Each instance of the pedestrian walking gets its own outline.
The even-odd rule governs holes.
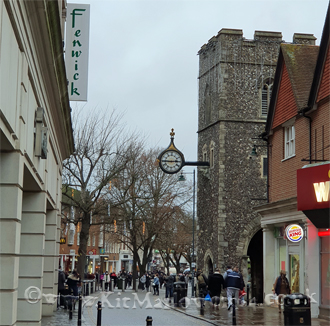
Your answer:
[[[239,293],[241,286],[241,278],[239,274],[235,271],[234,271],[230,268],[228,268],[226,272],[226,277],[224,281],[226,290],[227,292],[228,306],[228,310],[230,310],[232,306],[232,299],[234,296],[235,300],[235,303],[238,303]]]
[[[68,277],[67,282],[70,292],[72,291],[74,296],[78,296],[78,283],[80,283],[80,277],[76,270],[74,270]]]
[[[159,280],[158,273],[156,273],[156,275],[154,277],[153,281],[154,293],[152,294],[156,295],[159,295]]]
[[[197,272],[197,276],[196,274],[197,280],[199,295],[200,298],[204,298],[207,294],[207,287],[208,281],[207,277],[203,274],[202,270],[198,269]]]
[[[142,291],[146,290],[145,289],[146,278],[146,274],[144,274],[140,279],[141,287]]]
[[[272,289],[273,293],[277,295],[278,297],[278,301],[279,313],[281,313],[281,307],[283,297],[291,293],[290,288],[289,282],[287,278],[286,277],[286,271],[282,270],[280,272],[280,276],[276,278]]]
[[[165,283],[166,293],[165,297],[167,300],[167,298],[169,299],[169,303],[171,303],[171,299],[173,296],[174,283],[175,279],[173,274],[171,274],[171,275],[165,278]]]
[[[208,283],[208,289],[210,293],[212,300],[213,308],[214,306],[215,305],[219,305],[220,303],[221,290],[224,286],[224,279],[220,272],[219,268],[216,268],[214,273],[209,276]]]
[[[160,289],[161,289],[164,283],[164,274],[162,273],[160,273],[159,276]]]
[[[146,274],[146,280],[145,284],[146,288],[146,292],[150,292],[150,287],[151,279],[149,274],[147,272]]]
[[[107,270],[104,277],[105,287],[105,291],[109,290],[108,289],[108,287],[110,291],[110,281],[111,279],[109,274]]]
[[[66,279],[64,271],[61,269],[61,265],[58,270],[58,288],[59,302],[57,302],[57,307],[64,306],[65,310],[67,308],[66,299],[65,301],[63,296],[68,293],[66,293]]]

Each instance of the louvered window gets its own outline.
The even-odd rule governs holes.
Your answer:
[[[264,117],[266,117],[268,113],[268,109],[271,96],[272,86],[273,86],[272,81],[271,79],[268,79],[264,85],[261,91],[261,115]]]

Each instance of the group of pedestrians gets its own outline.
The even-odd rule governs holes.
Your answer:
[[[73,270],[72,273],[65,273],[60,266],[58,270],[59,274],[58,275],[58,291],[59,299],[57,305],[57,307],[63,306],[66,310],[67,308],[67,302],[66,297],[72,295],[75,297],[77,297],[79,293],[79,289],[81,281],[80,276],[77,271],[78,270]]]
[[[151,286],[153,290],[153,295],[159,295],[159,290],[162,286],[164,282],[164,276],[162,272],[146,272],[145,274],[140,277],[140,287],[142,291],[151,292]]]
[[[110,284],[113,279],[113,286],[116,287],[118,286],[118,279],[122,279],[123,281],[123,285],[124,289],[126,289],[132,286],[132,281],[133,277],[131,272],[127,272],[123,270],[117,274],[114,272],[109,273],[107,270],[105,273],[101,273],[100,276],[96,278],[96,281],[100,283],[102,289],[104,284],[104,290],[107,291],[111,289]]]
[[[242,274],[239,271],[238,265],[233,268],[231,266],[227,266],[227,269],[223,276],[218,268],[215,269],[215,272],[206,277],[201,270],[197,270],[196,279],[196,288],[197,294],[200,298],[204,298],[208,295],[210,295],[213,306],[217,306],[220,304],[221,290],[224,289],[226,290],[228,303],[228,310],[231,310],[233,303],[232,299],[234,298],[237,305],[239,301],[239,293],[244,290],[245,285]]]

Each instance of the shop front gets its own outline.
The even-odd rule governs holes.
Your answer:
[[[318,304],[320,317],[330,319],[330,180],[330,165],[328,162],[319,164],[311,164],[297,171],[297,208],[305,214],[316,229],[315,240],[318,245],[318,273],[312,276],[319,279],[319,289]]]

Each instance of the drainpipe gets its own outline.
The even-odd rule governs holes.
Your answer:
[[[312,155],[312,118],[310,116],[306,116],[305,114],[305,110],[308,109],[306,110],[310,109],[308,108],[305,109],[300,112],[300,113],[302,116],[308,119],[309,119],[309,164],[313,163],[312,162],[312,157],[311,159]]]
[[[266,132],[262,133],[261,136],[262,140],[267,142],[267,181],[266,179],[267,186],[266,184],[267,190],[267,203],[269,203],[269,142],[268,137]]]

